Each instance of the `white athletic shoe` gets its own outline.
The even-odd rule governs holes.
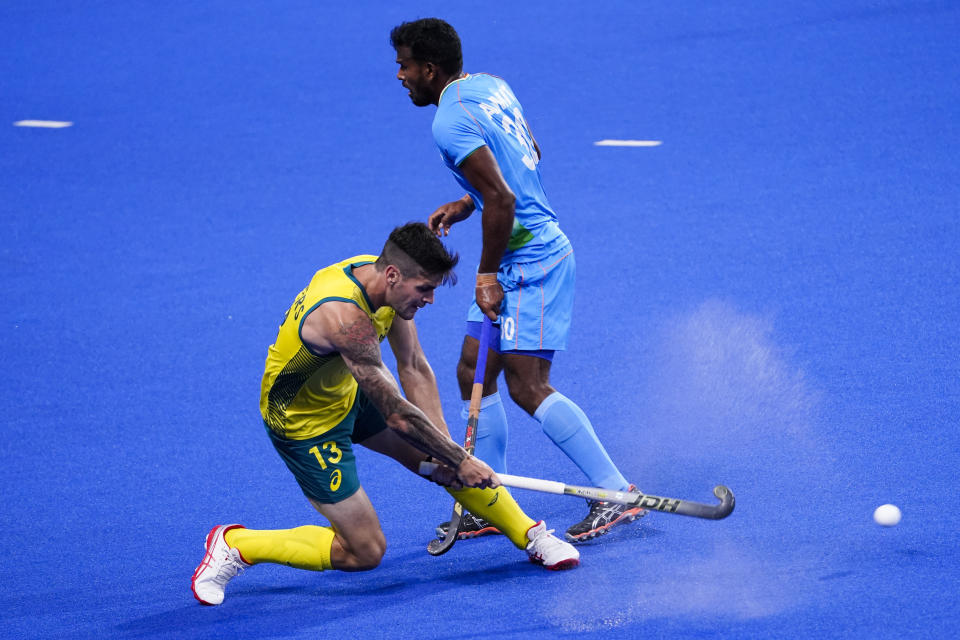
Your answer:
[[[206,553],[201,563],[195,570],[192,580],[192,590],[195,597],[199,602],[205,605],[218,605],[223,602],[225,585],[233,578],[251,565],[243,561],[238,550],[229,547],[224,538],[224,534],[229,530],[244,527],[238,524],[215,526],[206,537]]]
[[[562,570],[575,568],[579,563],[579,552],[570,544],[552,535],[553,530],[547,530],[544,520],[529,528],[526,535],[530,541],[525,548],[532,562],[539,564],[550,570]]]

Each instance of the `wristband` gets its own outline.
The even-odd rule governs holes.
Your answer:
[[[476,277],[476,286],[490,286],[498,284],[497,275],[496,273],[478,273]]]

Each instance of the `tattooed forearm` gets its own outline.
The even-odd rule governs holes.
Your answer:
[[[341,325],[339,350],[362,390],[380,411],[391,429],[414,446],[456,469],[466,456],[466,451],[431,423],[425,414],[402,396],[392,376],[381,360],[378,336],[369,320],[363,319],[348,325]]]
[[[382,413],[389,427],[412,445],[454,468],[467,456],[466,451],[435,426],[422,411],[401,396],[387,371],[381,368],[359,367],[355,374],[361,388]]]
[[[410,403],[405,403],[407,411],[397,413],[387,419],[388,424],[401,437],[417,448],[427,453],[451,467],[456,469],[468,455],[466,451],[433,425],[422,412]]]

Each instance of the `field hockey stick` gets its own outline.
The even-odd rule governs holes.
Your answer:
[[[490,346],[492,330],[492,322],[488,316],[484,315],[480,336],[475,371],[468,412],[468,418],[464,442],[464,447],[468,454],[472,454],[475,448],[476,432],[481,405],[484,379],[486,367],[487,353]],[[428,553],[434,556],[438,556],[447,552],[453,546],[457,539],[463,516],[463,506],[457,501],[454,506],[451,518],[444,539],[432,539],[427,546]],[[423,464],[432,464],[425,462],[420,465],[423,470]]]
[[[717,520],[725,518],[735,509],[735,498],[733,492],[725,486],[719,485],[712,491],[721,503],[714,505],[646,494],[640,492],[620,491],[571,485],[559,482],[506,474],[497,474],[504,486],[562,495],[570,495],[593,500],[604,501],[668,513],[672,513],[699,518]],[[428,461],[420,464],[420,475],[429,475],[437,465]]]

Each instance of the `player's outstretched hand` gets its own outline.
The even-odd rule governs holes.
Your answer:
[[[439,237],[448,235],[452,225],[465,219],[472,213],[473,209],[472,201],[460,200],[450,202],[440,206],[429,216],[427,223],[429,228]]]
[[[499,478],[488,465],[474,456],[470,455],[461,462],[456,471],[457,478],[463,486],[481,488],[494,488],[501,485]]]

